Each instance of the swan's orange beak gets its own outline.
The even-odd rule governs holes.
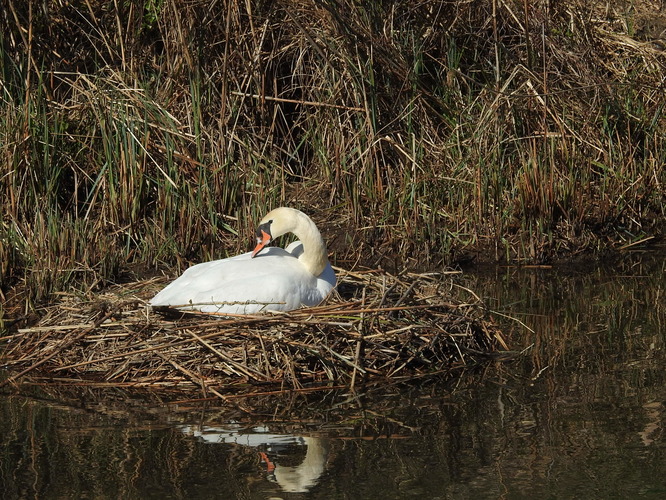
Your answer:
[[[250,258],[254,258],[271,240],[270,234],[265,231],[261,230],[261,236],[257,238],[257,244],[252,253]]]

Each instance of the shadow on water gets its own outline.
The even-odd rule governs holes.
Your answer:
[[[512,347],[524,352],[515,361],[486,365],[453,381],[397,387],[369,387],[355,393],[337,391],[241,398],[224,403],[175,400],[167,394],[138,394],[115,390],[40,388],[2,396],[0,407],[1,454],[0,485],[6,498],[493,498],[662,498],[666,496],[664,432],[665,401],[666,263],[664,256],[635,254],[607,270],[497,268],[491,273],[466,274],[461,285],[480,294],[502,323],[512,330]]]

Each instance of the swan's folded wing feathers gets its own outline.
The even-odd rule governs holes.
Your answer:
[[[260,312],[266,310],[291,310],[304,305],[314,305],[322,300],[318,293],[312,294],[317,288],[317,278],[305,271],[296,258],[281,248],[270,247],[252,260],[245,254],[227,259],[198,264],[189,268],[177,279],[166,287],[151,300],[151,305],[179,307],[190,310],[236,314],[246,314]]]

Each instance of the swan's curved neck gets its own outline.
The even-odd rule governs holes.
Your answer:
[[[298,211],[295,221],[295,225],[291,232],[300,240],[303,245],[303,253],[298,257],[309,272],[318,277],[327,266],[328,262],[326,246],[320,233],[316,226],[309,217]]]

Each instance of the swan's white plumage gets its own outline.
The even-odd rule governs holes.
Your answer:
[[[300,211],[282,207],[271,212],[260,222],[260,227],[268,231],[272,239],[288,232],[296,234],[301,240],[291,244],[285,249],[274,247],[263,248],[253,259],[251,252],[225,259],[198,264],[186,270],[181,276],[158,293],[149,303],[155,307],[168,307],[182,310],[224,314],[253,314],[265,311],[288,311],[304,306],[314,306],[324,300],[336,285],[336,277],[327,258],[326,251],[321,235],[312,221]]]

